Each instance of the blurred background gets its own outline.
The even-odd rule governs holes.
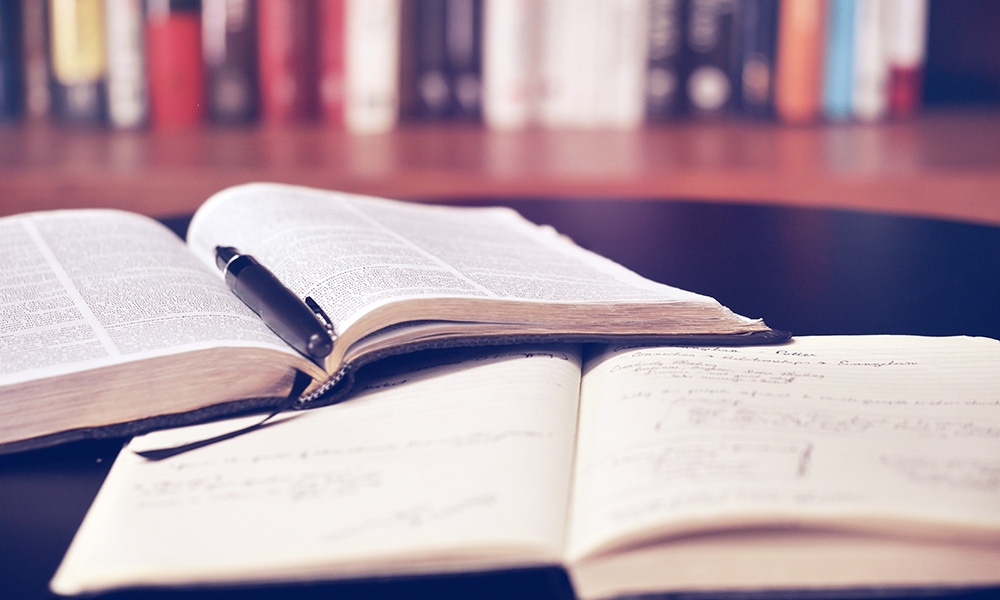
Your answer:
[[[940,217],[982,223],[1000,224],[1000,3],[987,0],[44,0],[0,0],[0,215],[58,207],[111,206],[161,216],[189,214],[214,191],[249,180],[271,180],[419,200],[528,197],[680,199],[834,207]]]

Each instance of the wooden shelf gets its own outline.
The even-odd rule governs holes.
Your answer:
[[[68,207],[114,207],[162,217],[190,213],[212,193],[230,185],[252,181],[277,181],[399,198],[445,200],[517,197],[696,199],[858,209],[1000,224],[1000,112],[929,112],[912,121],[791,127],[761,122],[683,122],[648,126],[638,131],[551,131],[495,132],[469,124],[405,124],[389,135],[354,136],[316,126],[168,131],[72,130],[44,122],[0,126],[0,215]]]

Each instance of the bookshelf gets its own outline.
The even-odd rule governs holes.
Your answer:
[[[462,123],[405,123],[387,135],[357,136],[315,125],[151,131],[64,128],[49,122],[0,124],[0,216],[32,210],[83,207],[121,208],[159,217],[188,214],[215,191],[241,182],[269,180],[417,200],[456,201],[466,198],[530,197],[679,199],[767,203],[868,210],[1000,225],[1000,109],[969,107],[927,110],[914,119],[896,122],[776,126],[773,122],[688,120],[648,126],[634,131],[576,131],[530,130],[506,133]]]

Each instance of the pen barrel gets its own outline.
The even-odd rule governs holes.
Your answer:
[[[322,359],[332,350],[332,340],[312,311],[301,299],[282,284],[279,279],[250,256],[242,255],[230,261],[225,274],[226,281],[232,291],[259,316],[266,325],[293,348],[314,359]]]

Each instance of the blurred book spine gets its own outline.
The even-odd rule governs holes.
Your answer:
[[[776,35],[778,0],[743,0],[740,5],[738,32],[737,72],[734,78],[738,88],[737,98],[740,114],[757,117],[769,117],[773,114],[776,59]]]
[[[202,43],[206,82],[206,96],[209,120],[219,124],[241,124],[254,122],[258,115],[257,38],[256,6],[254,0],[202,0]]]
[[[737,34],[737,0],[690,0],[686,37],[687,63],[688,67],[684,85],[688,107],[691,113],[698,116],[718,116],[731,113],[734,107],[737,88],[733,79],[737,69],[735,65]]]
[[[414,75],[410,80],[414,86],[411,113],[404,113],[404,117],[423,119],[443,119],[451,114],[453,93],[451,89],[452,84],[447,63],[447,0],[410,0],[416,3],[415,11],[407,14],[414,20],[403,25],[413,28],[413,35],[408,38],[413,46],[402,49],[404,53],[411,52],[415,59],[411,67],[415,69]],[[403,94],[412,93],[404,90]]]
[[[345,119],[347,130],[361,134],[374,134],[387,132],[395,127],[399,117],[400,37],[401,30],[400,25],[401,7],[400,0],[347,0],[346,13],[346,78]]]
[[[655,121],[677,117],[682,112],[684,97],[681,87],[684,66],[685,4],[682,0],[650,0],[648,24],[648,45],[645,88],[645,111],[647,119]]]
[[[319,100],[318,81],[319,73],[318,38],[318,6],[315,0],[259,0],[258,33],[259,45],[258,49],[262,118],[266,123],[275,124],[306,121],[318,116]]]
[[[108,119],[113,126],[121,128],[134,128],[147,124],[149,104],[146,80],[144,14],[141,0],[105,0],[105,19],[107,43],[107,99]]]
[[[482,115],[482,31],[483,9],[481,0],[446,0],[445,41],[445,53],[448,76],[451,82],[450,88],[452,95],[452,115],[459,119],[479,119]]]
[[[889,0],[889,18],[890,30],[888,37],[889,89],[888,93],[890,114],[895,117],[911,117],[920,108],[923,86],[923,71],[926,53],[929,1],[925,0]]]
[[[597,127],[623,129],[632,129],[640,126],[644,120],[645,108],[646,69],[649,35],[647,23],[649,6],[647,0],[622,0],[618,2],[600,3],[597,18],[599,45],[597,55],[597,80],[594,85]]]
[[[0,120],[12,120],[20,118],[23,111],[24,99],[22,47],[21,38],[21,7],[18,0],[0,0]]]
[[[538,0],[485,0],[483,24],[483,51],[482,66],[483,88],[483,118],[488,126],[500,130],[522,129],[536,122],[540,90],[539,72],[537,59],[540,48],[540,16]]]
[[[319,21],[323,30],[319,40],[320,48],[320,83],[319,87],[321,110],[324,120],[330,125],[336,128],[343,128],[345,124],[346,68],[345,50],[346,42],[346,0],[321,0]]]
[[[47,118],[51,112],[49,44],[49,17],[48,2],[36,1],[23,1],[21,5],[22,18],[21,33],[25,104],[25,116],[34,119]]]
[[[882,118],[886,114],[888,107],[888,58],[886,50],[886,34],[889,30],[889,23],[887,17],[887,3],[882,0],[856,0],[856,6],[854,32],[854,55],[852,97],[853,116],[862,120],[873,120]]]
[[[779,9],[775,109],[778,117],[786,123],[802,123],[814,121],[820,116],[821,79],[823,71],[823,56],[826,9],[824,0],[782,0]]]
[[[201,36],[200,5],[196,0],[147,0],[147,63],[150,100],[150,121],[153,126],[159,128],[195,127],[204,121],[205,91]]]
[[[828,30],[826,38],[825,71],[823,94],[823,110],[826,117],[837,120],[850,118],[852,111],[854,57],[854,37],[856,4],[856,0],[828,0]]]
[[[55,116],[64,122],[80,124],[98,124],[105,121],[105,94],[106,60],[103,1],[99,0],[49,0],[49,24],[50,60],[52,80],[51,93],[52,111]]]

